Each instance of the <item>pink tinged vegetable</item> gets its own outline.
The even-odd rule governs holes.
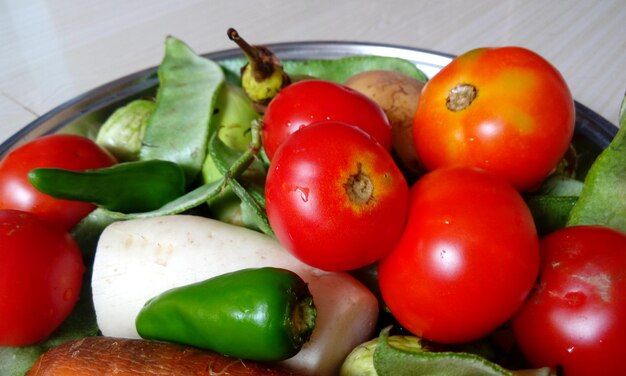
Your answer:
[[[316,325],[311,338],[297,355],[283,362],[286,366],[303,373],[320,375],[333,374],[338,371],[344,359],[354,347],[371,337],[377,320],[378,304],[374,295],[359,282],[347,273],[327,272],[308,266],[291,256],[276,240],[257,232],[203,217],[178,215],[118,222],[109,226],[101,235],[96,253],[92,282],[95,309],[99,326],[104,335],[128,338],[139,338],[135,326],[135,318],[147,300],[171,288],[189,284],[239,269],[271,266],[292,270],[307,282],[318,311]]]

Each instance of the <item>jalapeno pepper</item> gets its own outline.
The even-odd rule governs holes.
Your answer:
[[[105,168],[82,171],[75,171],[53,168],[40,168],[30,171],[28,177],[32,185],[40,191],[56,198],[90,202],[100,207],[113,211],[125,213],[134,213],[154,210],[179,197],[185,193],[185,177],[182,168],[172,162],[161,160],[147,160],[121,163]]]
[[[233,357],[263,361],[277,361],[293,357],[308,340],[315,325],[316,309],[306,283],[295,273],[285,269],[266,267],[265,268],[245,269],[225,274],[203,281],[169,290],[148,301],[137,316],[136,329],[142,338],[170,341],[212,350]]]

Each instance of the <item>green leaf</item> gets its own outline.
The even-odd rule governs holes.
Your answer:
[[[620,128],[608,147],[601,153],[591,167],[585,179],[582,191],[578,201],[571,211],[567,226],[582,225],[600,225],[612,228],[626,233],[626,98],[625,96],[620,112]]]

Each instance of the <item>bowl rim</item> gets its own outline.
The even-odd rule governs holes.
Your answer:
[[[0,146],[0,159],[21,144],[43,135],[56,132],[77,119],[123,100],[142,91],[158,85],[157,65],[121,77],[91,89],[55,107],[37,118],[7,138]],[[403,58],[412,62],[430,78],[440,69],[453,59],[454,55],[421,48],[416,48],[393,44],[351,41],[302,41],[265,44],[283,60],[298,60],[320,58],[336,58],[357,55],[374,55]],[[606,148],[617,132],[618,127],[580,102],[575,101],[576,117],[576,131],[601,148]],[[231,48],[200,54],[204,57],[217,61],[244,56],[239,48]]]

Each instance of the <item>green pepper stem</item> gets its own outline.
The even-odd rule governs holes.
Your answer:
[[[314,330],[316,323],[317,311],[312,297],[307,288],[303,293],[299,294],[297,301],[293,308],[291,316],[291,325],[294,344],[295,342],[299,347],[309,340],[313,330]]]

